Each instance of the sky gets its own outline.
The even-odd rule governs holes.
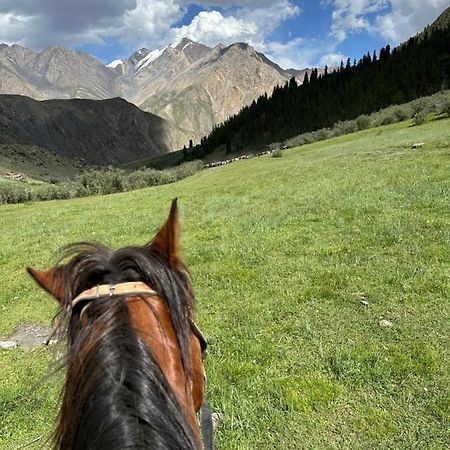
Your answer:
[[[348,58],[358,60],[368,52],[377,51],[388,44],[393,47],[419,32],[428,24],[434,21],[450,4],[449,0],[214,0],[0,0],[0,41],[10,45],[16,43],[40,52],[48,46],[62,46],[88,52],[106,64],[113,60],[127,58],[139,48],[158,49],[185,37],[210,46],[240,42],[247,42],[286,69],[337,65]]]

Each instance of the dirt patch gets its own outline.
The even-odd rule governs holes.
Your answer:
[[[14,347],[27,348],[33,348],[44,344],[50,336],[52,332],[51,328],[43,325],[37,324],[24,324],[17,327],[13,334],[7,338],[4,342],[14,343],[17,345]],[[12,345],[10,348],[14,348]]]

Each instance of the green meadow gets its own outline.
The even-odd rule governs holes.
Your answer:
[[[224,417],[216,433],[217,450],[292,449],[449,449],[450,441],[450,118],[436,117],[417,127],[406,121],[284,151],[282,158],[264,156],[201,172],[177,183],[114,195],[0,207],[0,335],[6,338],[21,323],[50,324],[56,311],[55,302],[33,284],[24,270],[28,265],[43,269],[56,261],[59,248],[72,241],[95,240],[116,247],[147,242],[164,221],[173,197],[178,197],[183,221],[182,249],[197,295],[199,325],[211,344],[207,362],[208,396],[213,409]],[[0,449],[46,449],[58,407],[61,376],[49,377],[56,348],[44,347],[31,350],[0,351]],[[389,320],[391,326],[381,327],[381,319]],[[425,145],[412,148],[419,141]]]

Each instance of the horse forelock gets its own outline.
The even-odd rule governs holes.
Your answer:
[[[83,291],[102,284],[117,284],[130,281],[142,281],[157,292],[159,297],[165,301],[168,307],[171,319],[175,328],[181,351],[184,367],[189,373],[190,367],[190,352],[189,339],[190,333],[189,322],[195,310],[195,303],[192,289],[187,271],[183,265],[177,270],[172,269],[160,255],[152,251],[147,247],[130,246],[113,251],[100,243],[83,243],[73,244],[65,248],[64,257],[71,257],[68,263],[64,265],[63,276],[65,288],[65,298],[63,302],[63,308],[67,308],[73,299]]]

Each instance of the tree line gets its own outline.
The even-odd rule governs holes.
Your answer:
[[[280,142],[302,133],[330,127],[337,122],[352,119],[364,114],[368,114],[391,105],[403,103],[450,88],[450,26],[444,28],[436,28],[411,38],[406,42],[392,50],[389,45],[376,52],[366,54],[358,61],[349,59],[338,68],[331,71],[326,67],[324,73],[319,75],[316,68],[310,75],[306,74],[301,85],[293,78],[283,86],[276,86],[270,98],[266,93],[221,125],[215,127],[207,137],[203,138],[200,144],[185,150],[185,159],[200,158],[222,147],[227,153],[240,152],[276,141]]]

